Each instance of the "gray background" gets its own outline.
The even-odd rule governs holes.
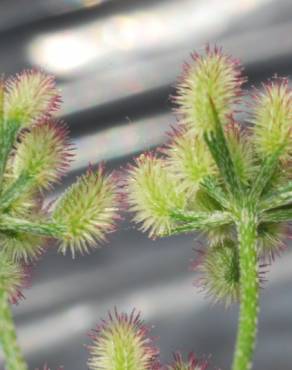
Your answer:
[[[84,169],[89,161],[94,164],[106,159],[109,170],[125,165],[133,155],[161,144],[166,140],[165,132],[174,121],[169,98],[182,63],[194,49],[200,50],[207,41],[216,43],[243,61],[249,80],[248,87],[270,77],[274,74],[289,76],[292,70],[292,1],[279,0],[143,0],[74,0],[0,0],[0,71],[8,75],[33,66],[55,74],[63,94],[64,105],[60,114],[70,127],[72,138],[77,148],[76,159],[68,176],[48,199],[54,197]],[[192,349],[200,356],[212,354],[211,362],[215,366],[227,370],[230,366],[236,329],[237,307],[226,310],[219,305],[213,306],[192,286],[194,275],[189,269],[197,236],[182,236],[153,241],[136,231],[126,218],[116,233],[109,237],[109,244],[89,255],[72,260],[70,256],[58,255],[55,246],[51,245],[46,254],[33,269],[32,289],[25,291],[26,299],[14,310],[21,345],[32,370],[46,362],[54,370],[59,364],[70,370],[86,369],[87,351],[84,345],[89,343],[87,332],[116,305],[120,310],[129,310],[135,307],[142,312],[146,322],[154,326],[153,335],[157,336],[163,360],[170,360],[171,352],[178,349],[186,353]],[[290,246],[287,251],[270,269],[269,278],[262,292],[258,344],[255,357],[255,370],[292,370],[292,255]]]

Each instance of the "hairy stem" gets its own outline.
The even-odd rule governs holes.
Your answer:
[[[240,313],[238,331],[232,370],[247,370],[251,369],[256,337],[259,306],[259,290],[257,261],[256,244],[256,228],[257,224],[255,214],[250,210],[245,208],[241,211],[237,226],[239,242],[240,274]]]
[[[4,174],[8,157],[10,152],[12,148],[18,133],[20,125],[19,123],[13,122],[2,121],[0,124],[0,186],[2,183]]]
[[[17,218],[2,214],[0,217],[0,230],[4,232],[7,231],[24,232],[39,235],[58,238],[57,237],[61,236],[65,229],[59,224],[51,221],[45,222],[34,222],[22,219]]]
[[[17,338],[14,324],[11,310],[6,292],[1,291],[0,294],[0,341],[4,355],[5,359],[6,366],[6,370],[28,370],[28,367],[24,359],[19,346],[17,342]]]
[[[18,179],[6,190],[3,193],[0,197],[0,209],[4,210],[6,209],[16,200],[30,187],[33,182],[33,177],[28,175],[25,173],[21,174]]]

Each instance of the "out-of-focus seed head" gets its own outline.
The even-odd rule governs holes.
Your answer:
[[[27,127],[36,122],[46,117],[49,117],[54,111],[58,109],[61,101],[59,93],[56,87],[54,78],[39,71],[27,70],[15,77],[8,79],[5,85],[4,114],[4,119],[11,122],[15,122],[22,127]]]
[[[22,288],[26,286],[28,281],[28,276],[27,272],[24,267],[20,264],[16,262],[13,262],[1,249],[0,254],[0,290],[7,292],[10,302],[15,304],[24,297],[22,293]]]
[[[267,84],[264,84],[262,90],[258,90],[254,95],[254,109],[252,118],[254,135],[254,145],[256,150],[261,157],[266,157],[274,153],[282,148],[282,153],[281,157],[284,161],[291,156],[292,150],[291,130],[292,128],[292,92],[288,85],[288,80],[284,79],[276,79]]]
[[[257,233],[257,245],[259,256],[265,259],[272,260],[283,251],[287,247],[283,241],[288,234],[288,225],[284,223],[270,223],[266,222],[258,224]]]
[[[169,233],[174,225],[174,222],[171,217],[171,212],[177,209],[181,210],[185,208],[186,196],[182,190],[177,180],[172,176],[165,163],[162,159],[156,157],[151,154],[142,154],[136,161],[135,165],[129,168],[126,186],[128,197],[128,201],[130,205],[130,211],[135,212],[134,221],[141,224],[141,230],[145,232],[148,231],[150,237],[162,236]]]
[[[91,370],[152,370],[155,366],[159,352],[157,348],[153,346],[153,340],[149,336],[149,330],[140,319],[140,314],[133,310],[131,314],[119,313],[116,309],[113,314],[109,312],[109,316],[107,320],[102,320],[101,324],[96,329],[91,335],[93,342],[89,348],[90,352],[90,358],[87,364]]]
[[[238,252],[237,247],[232,240],[226,241],[222,244],[215,245],[210,247],[205,251],[200,252],[200,257],[193,263],[194,270],[198,272],[199,276],[195,282],[195,285],[199,287],[210,297],[213,302],[223,301],[227,306],[234,302],[238,301],[240,284],[239,282],[240,274]]]
[[[208,175],[212,175],[216,173],[216,166],[204,141],[199,139],[198,137],[189,131],[181,130],[180,132],[174,133],[171,143],[167,147],[165,151],[167,158],[167,162],[169,166],[169,169],[175,176],[179,180],[183,190],[190,193],[193,193],[197,191],[203,178]]]
[[[213,111],[210,100],[213,102],[220,120],[223,124],[227,122],[227,116],[231,115],[235,104],[238,100],[238,98],[241,93],[241,86],[244,81],[241,74],[242,69],[238,61],[233,59],[229,56],[222,53],[221,49],[215,47],[213,48],[207,47],[205,55],[200,55],[195,52],[192,56],[193,60],[191,64],[186,64],[181,78],[178,84],[177,91],[176,101],[179,106],[178,112],[181,117],[181,121],[192,131],[200,136],[205,132],[214,129],[214,118]]]
[[[114,175],[105,175],[101,165],[96,171],[90,169],[73,184],[60,198],[57,202],[52,215],[53,220],[64,228],[64,233],[60,237],[60,251],[64,253],[69,249],[74,257],[76,252],[82,253],[88,252],[90,247],[96,247],[98,243],[105,241],[106,235],[114,229],[116,218],[117,220],[118,203],[117,192]]]
[[[30,131],[23,134],[20,142],[17,146],[12,166],[14,179],[16,179],[23,174],[31,177],[31,185],[40,188],[47,189],[63,175],[67,169],[72,155],[71,147],[69,142],[67,129],[58,122],[46,121],[34,126]]]
[[[185,361],[184,362],[183,357],[180,352],[176,352],[173,356],[173,362],[168,366],[167,367],[168,370],[206,370],[208,367],[208,362],[205,360],[200,360],[193,354],[195,353],[190,353],[187,360]]]
[[[43,252],[44,248],[44,238],[37,235],[30,234],[22,232],[21,233],[17,232],[7,231],[7,232],[0,234],[0,247],[5,253],[5,255],[13,261],[17,262],[21,262],[28,263],[35,260],[39,258]]]

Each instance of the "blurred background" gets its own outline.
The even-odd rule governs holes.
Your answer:
[[[292,2],[288,0],[64,0],[0,0],[0,71],[7,76],[27,68],[39,68],[56,76],[64,101],[60,116],[69,124],[72,139],[77,148],[75,161],[68,176],[49,198],[54,197],[91,163],[95,164],[102,160],[106,160],[108,169],[119,168],[131,160],[132,156],[161,144],[166,140],[165,131],[175,122],[169,97],[174,91],[174,84],[182,63],[194,49],[201,51],[206,42],[215,42],[243,61],[249,80],[248,87],[276,74],[288,76],[292,73]],[[46,361],[53,370],[59,365],[71,370],[86,369],[88,332],[115,305],[121,310],[130,310],[134,307],[142,311],[146,321],[154,326],[153,335],[158,337],[163,360],[170,360],[172,351],[181,350],[185,353],[192,350],[200,356],[210,356],[213,365],[223,370],[230,367],[236,330],[237,308],[224,309],[221,305],[212,306],[193,286],[194,273],[189,270],[190,261],[194,256],[193,248],[198,242],[196,235],[178,237],[152,241],[137,231],[126,218],[105,247],[86,256],[72,260],[69,254],[63,258],[52,245],[46,254],[34,268],[32,288],[26,292],[26,300],[14,309],[20,341],[31,368],[41,367]],[[270,268],[269,279],[262,293],[260,329],[255,359],[255,370],[292,370],[292,255],[289,247],[287,253]]]

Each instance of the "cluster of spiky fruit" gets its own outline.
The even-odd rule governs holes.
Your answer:
[[[194,267],[200,272],[199,283],[215,301],[222,301],[226,304],[239,300],[241,304],[238,334],[233,366],[233,370],[247,370],[251,368],[256,332],[259,290],[263,272],[261,268],[283,249],[285,236],[292,218],[292,187],[290,166],[292,153],[292,92],[286,79],[275,78],[252,95],[250,126],[237,122],[237,105],[242,103],[242,85],[245,80],[239,62],[224,54],[220,49],[207,47],[204,55],[193,54],[191,63],[185,65],[175,99],[180,126],[172,131],[169,143],[155,153],[142,154],[128,170],[125,185],[130,211],[134,213],[134,221],[153,238],[188,232],[201,231],[206,237],[206,248],[200,252]],[[43,207],[42,194],[56,183],[68,167],[72,154],[66,128],[53,117],[53,112],[59,107],[60,99],[53,79],[39,72],[27,71],[13,79],[0,81],[0,308],[2,316],[0,320],[0,337],[9,370],[28,370],[17,346],[8,300],[15,302],[21,295],[21,287],[28,274],[23,266],[39,257],[43,250],[45,241],[50,238],[58,239],[60,252],[82,253],[103,240],[116,224],[118,202],[117,187],[113,175],[106,175],[101,165],[97,170],[89,169],[50,207]],[[134,310],[129,316],[115,311],[92,333],[89,366],[92,370],[206,370],[208,365],[206,361],[198,361],[192,353],[186,361],[178,352],[170,365],[161,365],[158,359],[159,352],[139,316]]]
[[[6,292],[12,301],[21,296],[20,289],[27,276],[27,270],[22,266],[37,259],[42,253],[47,240],[51,238],[57,239],[60,245],[59,250],[64,253],[69,249],[74,257],[75,252],[82,253],[102,242],[114,226],[117,210],[117,190],[113,175],[106,175],[101,165],[97,170],[91,168],[70,187],[49,207],[43,205],[43,193],[55,184],[65,173],[71,161],[73,148],[69,141],[68,132],[63,123],[54,118],[53,114],[59,107],[61,100],[53,78],[37,71],[26,71],[13,78],[0,81],[0,255],[0,292]]]
[[[144,154],[137,158],[135,164],[129,168],[126,183],[130,208],[135,214],[134,221],[153,238],[186,232],[202,231],[207,238],[207,247],[199,256],[196,268],[200,273],[199,281],[215,301],[223,300],[227,304],[239,300],[240,276],[238,244],[236,232],[237,213],[247,198],[257,213],[257,253],[260,274],[261,259],[269,261],[284,248],[283,242],[288,226],[292,184],[290,180],[292,174],[290,166],[292,151],[292,93],[286,79],[275,78],[252,93],[252,101],[250,115],[252,125],[244,125],[238,122],[236,115],[238,104],[243,104],[243,91],[241,85],[245,82],[239,62],[224,54],[220,49],[207,47],[204,55],[192,54],[192,62],[184,66],[183,74],[179,79],[175,100],[180,127],[173,129],[168,144],[154,153]]]

